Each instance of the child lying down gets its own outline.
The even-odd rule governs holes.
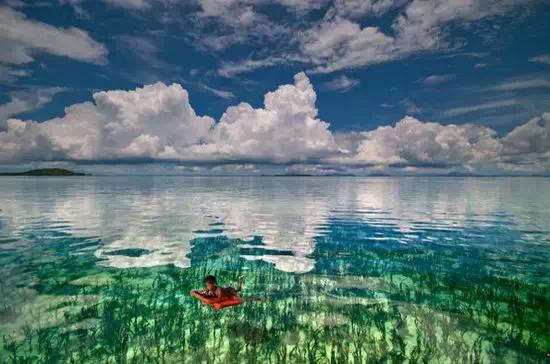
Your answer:
[[[232,298],[238,298],[237,295],[242,289],[242,286],[244,282],[244,277],[240,275],[236,288],[230,287],[221,287],[217,286],[217,282],[215,277],[210,275],[204,278],[205,289],[199,290],[194,290],[190,292],[190,295],[200,300],[204,303],[208,304],[212,304],[228,300]]]

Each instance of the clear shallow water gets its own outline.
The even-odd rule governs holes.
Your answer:
[[[114,177],[36,178],[4,177],[0,178],[0,362],[28,361],[33,362],[323,362],[546,362],[550,351],[550,178],[422,178]],[[216,312],[188,296],[189,290],[199,288],[205,274],[215,274],[223,284],[232,284],[240,273],[246,276],[244,296],[265,298],[264,302],[253,302]]]

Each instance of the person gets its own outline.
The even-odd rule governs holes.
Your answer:
[[[244,276],[240,276],[237,284],[237,288],[229,287],[219,287],[216,280],[215,276],[210,275],[204,278],[205,289],[201,290],[195,290],[191,291],[190,295],[200,300],[205,303],[211,303],[220,302],[228,298],[235,297],[242,290],[242,286],[244,282]]]

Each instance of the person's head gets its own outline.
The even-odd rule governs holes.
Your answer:
[[[215,276],[210,275],[204,278],[204,283],[206,287],[208,290],[212,290],[216,288],[217,282]]]

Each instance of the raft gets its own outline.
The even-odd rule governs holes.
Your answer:
[[[218,299],[216,299],[210,298],[198,296],[199,297],[195,297],[205,304],[207,304],[211,305],[217,310],[219,310],[226,307],[235,306],[243,303],[245,302],[238,297],[236,296],[226,298],[221,301],[213,302],[213,301]]]
[[[245,302],[239,298],[235,296],[228,298],[221,301],[220,302],[212,303],[212,306],[217,310],[227,307],[239,305]]]

